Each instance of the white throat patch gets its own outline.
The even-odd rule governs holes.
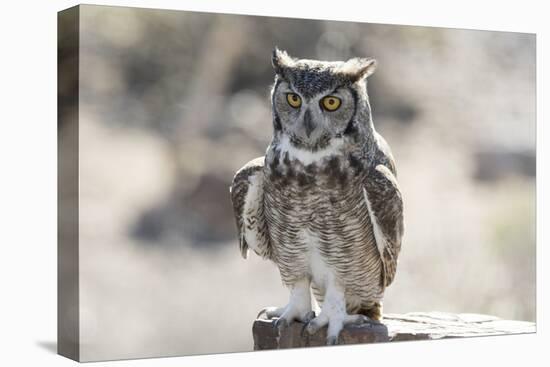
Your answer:
[[[283,136],[280,142],[279,146],[281,154],[288,153],[289,159],[293,160],[293,159],[297,160],[304,165],[307,165],[318,162],[325,158],[336,154],[343,145],[344,143],[343,139],[339,138],[333,138],[328,146],[322,149],[320,149],[314,152],[304,149],[298,148],[291,144],[288,136]]]

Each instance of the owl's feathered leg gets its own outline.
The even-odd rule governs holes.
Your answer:
[[[297,320],[305,323],[310,321],[315,315],[312,310],[310,287],[310,281],[306,278],[295,283],[291,288],[289,302],[285,307],[267,307],[260,311],[259,316],[265,313],[266,317],[269,319],[277,317],[273,322],[273,326],[278,328],[289,325],[293,321]]]
[[[319,316],[310,321],[305,327],[305,330],[311,335],[315,333],[324,326],[328,324],[327,337],[327,345],[337,344],[339,334],[343,327],[346,316],[346,307],[344,293],[342,289],[333,281],[329,281],[327,285],[325,296]]]

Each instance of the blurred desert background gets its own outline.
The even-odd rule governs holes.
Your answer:
[[[385,312],[435,311],[485,313],[509,319],[535,320],[535,35],[528,34],[231,15],[81,5],[80,22],[80,276],[81,359],[93,360],[246,351],[253,350],[251,327],[256,314],[263,306],[287,304],[288,293],[281,283],[276,266],[253,255],[246,261],[240,257],[228,189],[235,171],[252,158],[263,155],[272,134],[269,91],[274,76],[269,60],[275,45],[297,57],[341,60],[357,56],[373,56],[380,64],[368,84],[375,127],[391,145],[397,163],[398,177],[405,200],[405,234],[396,280],[386,291]]]

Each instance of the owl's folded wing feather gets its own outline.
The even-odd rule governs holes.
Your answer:
[[[368,208],[376,242],[380,255],[383,267],[382,282],[384,287],[390,286],[395,276],[398,256],[401,248],[401,242],[403,231],[403,204],[402,197],[393,169],[391,155],[384,164],[378,164],[370,170],[363,189]]]
[[[248,254],[248,249],[251,248],[260,256],[264,258],[270,258],[271,250],[267,228],[264,213],[263,201],[264,157],[259,157],[249,162],[244,166],[235,174],[230,189],[231,199],[236,220],[241,255],[246,259]]]

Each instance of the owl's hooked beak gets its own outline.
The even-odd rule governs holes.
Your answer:
[[[304,114],[303,121],[303,125],[305,133],[305,134],[309,139],[310,137],[312,132],[315,130],[316,126],[315,122],[314,122],[309,109],[307,109]]]

